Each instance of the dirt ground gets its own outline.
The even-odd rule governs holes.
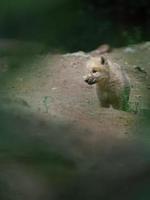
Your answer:
[[[137,189],[142,192],[142,187],[149,179],[149,144],[148,139],[149,127],[144,113],[149,113],[149,101],[150,87],[149,82],[150,66],[150,42],[145,43],[125,48],[115,49],[105,55],[110,59],[124,67],[128,74],[131,81],[130,112],[125,112],[108,108],[100,108],[96,93],[95,86],[89,86],[83,81],[83,77],[86,73],[85,64],[91,53],[80,52],[64,54],[58,54],[36,55],[32,59],[20,64],[21,67],[12,68],[12,55],[3,55],[0,59],[0,99],[1,105],[0,110],[1,150],[0,181],[1,199],[8,199],[23,200],[28,198],[29,200],[48,199],[75,200],[121,199],[137,199]]]

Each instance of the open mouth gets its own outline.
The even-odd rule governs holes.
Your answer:
[[[84,81],[90,85],[97,83],[96,82],[96,78],[92,77],[87,77],[89,78],[85,79],[86,80]]]

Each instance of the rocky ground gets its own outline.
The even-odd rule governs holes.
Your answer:
[[[21,55],[15,59],[16,54],[7,54],[8,43],[5,53],[1,53],[0,62],[0,127],[1,137],[0,141],[1,147],[0,181],[1,199],[8,199],[23,200],[28,198],[29,200],[48,199],[75,200],[119,199],[137,199],[137,187],[139,192],[143,191],[142,186],[148,182],[149,178],[149,142],[148,138],[149,128],[148,121],[145,115],[149,115],[149,105],[150,83],[149,85],[150,63],[150,43],[148,42],[142,44],[113,50],[105,55],[110,59],[124,67],[130,78],[132,87],[130,99],[130,112],[125,112],[117,110],[101,108],[96,95],[95,86],[89,86],[83,81],[83,77],[86,73],[85,65],[87,60],[92,54],[81,52],[62,54],[55,54],[37,55],[27,60]],[[5,45],[3,44],[1,50]]]

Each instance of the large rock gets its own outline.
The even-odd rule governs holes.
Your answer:
[[[78,199],[86,200],[91,199],[136,199],[135,194],[135,188],[146,183],[149,178],[148,170],[149,162],[149,144],[146,139],[149,131],[149,127],[144,114],[149,114],[149,79],[148,75],[150,72],[149,65],[150,43],[146,43],[121,49],[115,49],[110,53],[105,53],[109,58],[124,67],[130,77],[132,89],[130,99],[130,104],[131,112],[125,112],[117,110],[101,108],[99,104],[94,86],[89,86],[84,82],[82,77],[86,72],[85,63],[92,54],[81,52],[55,55],[37,56],[33,59],[24,63],[21,63],[22,67],[12,69],[10,65],[9,57],[5,57],[5,61],[8,66],[6,70],[2,70],[0,82],[0,100],[1,104],[0,119],[1,165],[0,180],[2,184],[0,187],[1,192],[0,199],[30,200],[45,199],[59,199],[63,200]]]

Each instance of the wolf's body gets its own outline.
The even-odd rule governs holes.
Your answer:
[[[111,106],[116,109],[127,110],[128,108],[128,104],[130,92],[130,83],[129,79],[127,75],[121,67],[117,64],[110,61],[103,57],[93,57],[88,61],[87,65],[88,71],[89,69],[89,74],[85,77],[85,81],[89,84],[95,84],[96,82],[96,87],[97,93],[100,103],[102,107],[109,107]]]

